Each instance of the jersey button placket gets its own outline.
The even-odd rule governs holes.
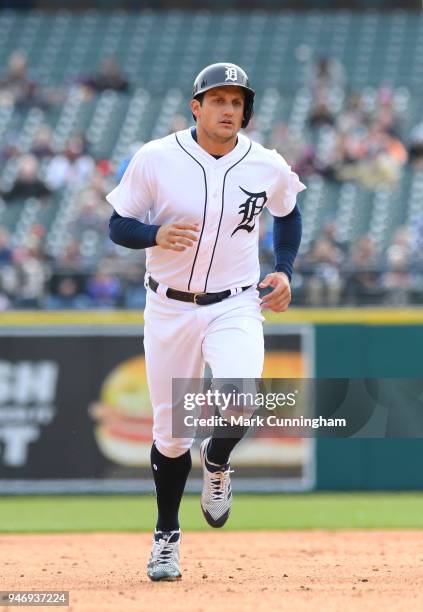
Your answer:
[[[208,191],[209,195],[203,235],[191,286],[203,291],[204,289],[212,255],[219,223],[221,208],[220,196],[221,192],[219,188],[220,182],[220,172],[214,167],[208,167],[206,171]]]
[[[214,205],[216,204],[219,194],[219,182],[220,178],[218,169],[216,168],[212,168],[211,170],[212,182],[212,187],[211,185],[212,192],[212,196]]]

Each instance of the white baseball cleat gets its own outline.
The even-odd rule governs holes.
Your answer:
[[[181,579],[181,574],[179,564],[179,550],[181,534],[179,529],[174,531],[155,531],[153,538],[153,545],[151,555],[147,567],[147,575],[153,581],[175,581]]]
[[[209,525],[216,528],[222,527],[228,519],[232,503],[232,493],[230,479],[230,474],[234,471],[230,467],[229,463],[219,466],[211,464],[207,461],[207,448],[210,438],[206,438],[200,445],[200,457],[203,470],[203,486],[201,498],[201,507],[205,518]]]

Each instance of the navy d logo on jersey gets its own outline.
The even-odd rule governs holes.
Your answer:
[[[232,237],[238,230],[244,230],[250,233],[254,228],[256,219],[263,209],[268,199],[265,191],[255,193],[247,191],[241,187],[238,187],[248,196],[247,200],[240,205],[238,213],[242,215],[242,219],[231,235]]]

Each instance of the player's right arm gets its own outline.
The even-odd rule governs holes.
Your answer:
[[[144,145],[132,158],[120,182],[106,197],[107,201],[113,206],[114,210],[109,223],[109,234],[112,241],[122,246],[133,249],[143,249],[157,246],[161,248],[177,251],[183,251],[198,240],[199,225],[182,221],[159,225],[152,225],[142,222],[147,218],[155,199],[155,183],[150,166],[150,155],[155,144],[151,143],[148,145]]]
[[[199,228],[198,224],[178,223],[173,223],[160,226],[145,224],[133,218],[123,217],[114,211],[109,222],[109,234],[112,241],[118,245],[133,249],[143,249],[156,246],[166,249],[178,251],[183,251],[197,241]]]

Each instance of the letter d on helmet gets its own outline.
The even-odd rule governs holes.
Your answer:
[[[248,77],[245,71],[238,66],[232,63],[222,63],[213,64],[206,67],[198,74],[194,82],[193,87],[192,97],[196,98],[207,91],[215,87],[228,86],[237,86],[242,88],[245,92],[244,116],[243,117],[242,128],[247,127],[253,113],[253,109],[255,92],[250,86]]]

